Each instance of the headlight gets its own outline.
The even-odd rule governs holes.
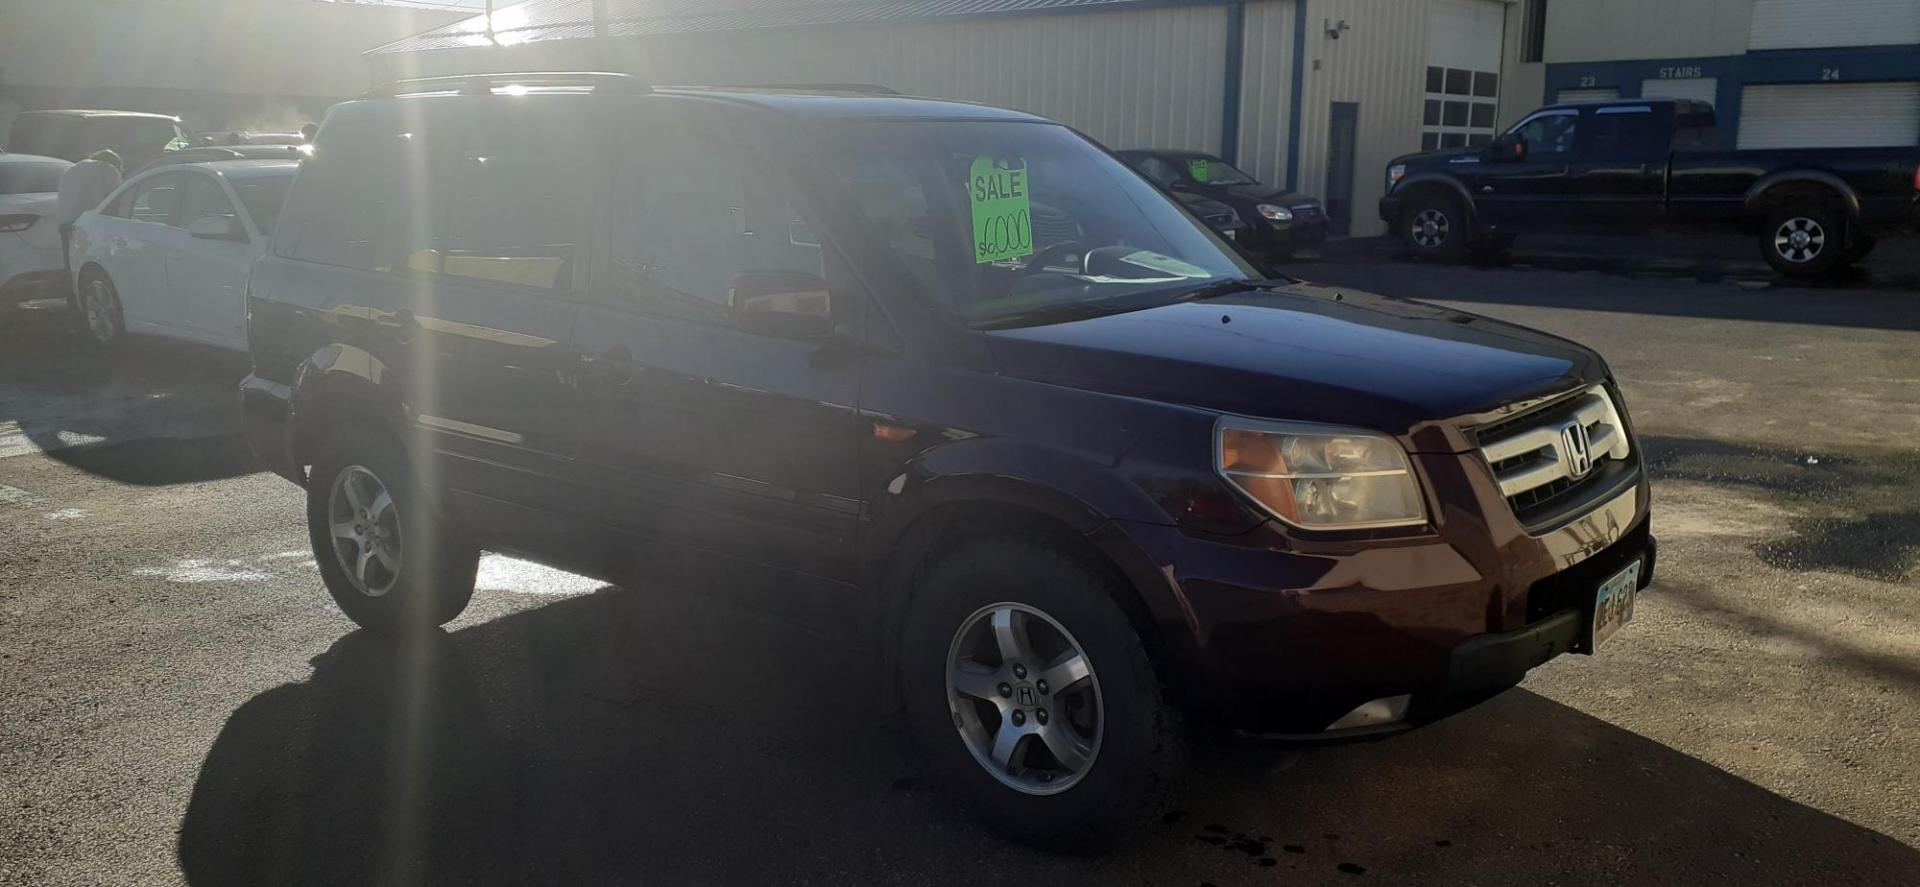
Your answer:
[[[1406,171],[1406,166],[1403,164],[1393,164],[1388,167],[1387,172],[1387,190],[1391,190],[1400,180],[1404,178]]]
[[[1292,212],[1284,207],[1266,204],[1256,205],[1256,211],[1264,218],[1274,221],[1290,221],[1293,217]]]
[[[1383,435],[1326,426],[1264,422],[1227,416],[1216,427],[1216,467],[1222,478],[1272,515],[1293,526],[1315,530],[1340,530],[1417,525],[1425,522],[1424,505],[1406,453],[1394,439]]]

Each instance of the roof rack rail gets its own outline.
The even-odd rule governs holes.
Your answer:
[[[498,88],[512,86],[540,87],[545,86],[591,86],[595,92],[630,94],[643,94],[651,90],[628,74],[608,72],[507,72],[503,73],[467,74],[400,79],[380,84],[365,94],[364,98],[384,98],[429,91],[456,91],[463,95],[491,95]]]
[[[903,94],[892,88],[880,85],[857,83],[830,83],[781,83],[729,84],[706,87],[713,89],[756,89],[831,92],[898,96]]]

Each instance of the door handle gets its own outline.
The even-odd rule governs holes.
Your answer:
[[[1482,193],[1493,193],[1496,189],[1490,185],[1483,185],[1481,189]]]

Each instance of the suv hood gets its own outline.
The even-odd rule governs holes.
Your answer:
[[[1209,195],[1251,205],[1257,203],[1270,203],[1290,207],[1299,203],[1314,202],[1313,198],[1281,187],[1257,183],[1249,184],[1218,186],[1209,186]]]
[[[995,359],[1002,373],[1031,380],[1262,418],[1332,423],[1409,436],[1426,423],[1466,417],[1606,379],[1606,364],[1590,349],[1544,333],[1455,310],[1343,289],[1299,284],[1279,290],[1254,292],[1063,323],[988,332]]]

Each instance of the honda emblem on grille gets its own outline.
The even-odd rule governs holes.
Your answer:
[[[1566,457],[1569,476],[1573,479],[1581,479],[1591,472],[1593,459],[1590,449],[1590,440],[1585,425],[1578,420],[1564,427],[1561,434],[1561,448]]]

